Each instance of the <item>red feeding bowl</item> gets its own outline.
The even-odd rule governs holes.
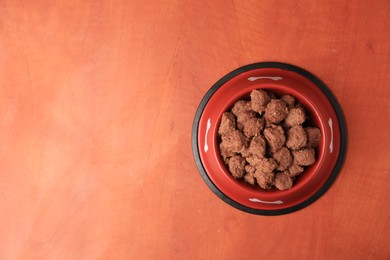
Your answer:
[[[277,215],[290,213],[308,206],[326,192],[336,178],[341,168],[345,155],[347,138],[345,121],[340,107],[337,101],[325,84],[312,74],[307,71],[292,65],[275,62],[262,62],[241,67],[229,73],[212,86],[201,101],[195,116],[192,133],[192,144],[194,157],[201,176],[212,191],[227,203],[234,207],[250,213],[264,215]],[[306,108],[312,123],[322,131],[322,139],[316,151],[317,160],[314,165],[307,167],[303,173],[297,177],[291,189],[282,191],[275,189],[265,190],[257,186],[253,186],[241,180],[233,178],[229,172],[221,157],[219,148],[218,129],[222,114],[231,108],[238,99],[248,99],[250,92],[255,89],[263,89],[279,95],[290,94]]]

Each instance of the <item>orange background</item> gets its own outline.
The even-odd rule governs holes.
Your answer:
[[[390,259],[389,221],[390,143],[389,137],[390,89],[390,2],[386,0],[276,1],[149,1],[41,0],[29,1],[0,0],[0,259],[261,259],[267,257],[271,259]],[[293,214],[271,217],[251,215],[237,210],[225,203],[212,193],[198,174],[191,152],[191,128],[194,115],[200,100],[213,83],[230,71],[245,64],[269,60],[287,62],[306,68],[319,77],[329,86],[343,108],[349,131],[349,144],[345,163],[339,177],[327,193],[312,205]]]

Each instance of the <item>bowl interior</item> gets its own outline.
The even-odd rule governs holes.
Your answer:
[[[283,95],[288,94],[295,97],[297,101],[303,105],[306,111],[307,117],[304,126],[314,126],[318,128],[323,132],[323,126],[317,113],[306,96],[299,93],[293,89],[281,89],[277,86],[269,87],[265,86],[260,89],[270,92],[274,93],[278,98]],[[324,157],[323,146],[324,148],[324,138],[322,138],[316,150],[316,162],[312,165],[306,167],[303,173],[297,176],[291,189],[294,190],[298,189],[314,174]],[[242,179],[237,179],[232,176],[222,158],[222,156],[217,156],[218,163],[222,169],[224,174],[234,182],[238,185],[242,185],[245,189],[249,189],[259,193],[280,192],[288,192],[286,191],[281,191],[274,187],[268,190],[260,188],[258,185],[252,185],[246,182]],[[252,90],[257,89],[255,84],[253,89],[247,89],[251,91],[245,93],[236,100],[231,100],[225,104],[226,110],[219,114],[219,118],[216,124],[219,126],[222,116],[223,112],[230,110],[236,101],[241,100],[250,100],[250,93]],[[214,136],[216,144],[215,145],[217,153],[220,154],[220,147],[219,149],[220,137],[216,131]]]

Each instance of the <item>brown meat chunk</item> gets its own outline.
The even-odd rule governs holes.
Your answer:
[[[252,109],[260,114],[264,113],[265,111],[266,105],[270,102],[270,98],[267,92],[262,90],[253,90],[250,95],[251,99],[251,107]]]
[[[291,189],[293,182],[292,178],[289,176],[287,171],[279,173],[278,172],[275,176],[275,185],[277,189],[282,190]]]
[[[245,169],[246,173],[250,174],[254,174],[256,170],[257,169],[253,166],[248,164],[245,166]]]
[[[291,152],[293,153],[294,162],[302,166],[308,166],[314,164],[315,160],[315,153],[314,149],[310,148],[307,148],[296,151]]]
[[[264,127],[264,120],[260,118],[252,117],[254,118],[249,118],[248,120],[244,122],[243,129],[244,134],[249,138],[260,134],[260,131],[262,131]]]
[[[321,141],[321,137],[322,137],[320,129],[319,129],[315,127],[306,127],[305,130],[307,134],[307,146],[310,147],[317,147],[320,141]]]
[[[241,132],[244,128],[245,123],[250,119],[255,117],[255,113],[253,111],[251,112],[244,112],[238,115],[237,118],[237,129],[241,130]]]
[[[268,104],[266,108],[264,118],[268,121],[275,124],[279,123],[288,116],[288,109],[286,105],[287,104],[282,101],[277,99],[272,99]]]
[[[293,108],[295,104],[295,98],[293,96],[289,95],[284,95],[279,99],[282,100],[284,102],[285,102],[289,109]]]
[[[297,107],[299,108],[292,108],[289,113],[285,120],[285,124],[290,127],[300,125],[305,121],[306,117],[304,109],[301,107]]]
[[[225,163],[229,162],[228,161],[228,158],[236,154],[225,147],[225,143],[223,142],[221,142],[219,146],[220,146],[220,149],[221,155]]]
[[[286,146],[291,149],[293,150],[297,150],[306,146],[307,140],[307,136],[305,131],[301,125],[297,125],[299,126],[295,126],[288,130],[287,137]]]
[[[273,159],[278,163],[278,167],[276,169],[280,171],[284,171],[285,170],[292,164],[293,160],[292,156],[289,149],[285,147],[283,147],[277,151],[273,154]]]
[[[295,163],[293,163],[288,169],[288,173],[290,177],[292,177],[296,176],[300,174],[304,171],[304,168],[301,166]]]
[[[264,189],[271,189],[274,184],[275,175],[274,174],[271,170],[271,172],[265,172],[258,170],[257,169],[254,175],[260,187]]]
[[[250,101],[242,100],[238,100],[233,106],[233,108],[231,110],[234,115],[237,116],[242,113],[245,112],[252,111],[250,103]]]
[[[244,178],[244,180],[249,183],[253,185],[254,185],[256,181],[255,178],[254,173],[255,175],[256,169],[256,168],[250,165],[246,165],[245,168],[246,175],[245,173]]]
[[[248,150],[248,156],[253,156],[258,158],[262,158],[265,156],[266,150],[266,142],[263,136],[260,135],[258,136],[253,137],[250,143]]]
[[[246,139],[244,135],[241,131],[237,130],[232,130],[222,136],[222,141],[223,147],[227,149],[228,151],[236,153],[241,151],[246,145]]]
[[[231,111],[237,117],[236,122],[237,120],[237,128],[241,130],[242,130],[245,123],[248,119],[255,117],[255,113],[251,108],[251,101],[239,100],[234,105]]]
[[[255,174],[248,174],[248,173],[244,175],[244,180],[250,184],[253,185],[257,182],[256,181],[254,175]]]
[[[266,120],[263,120],[266,122],[264,124],[265,128],[270,128],[268,127],[274,128],[278,126],[279,125],[281,124],[275,124],[270,122]]]
[[[230,158],[228,164],[229,170],[232,174],[234,178],[242,178],[245,172],[245,166],[246,162],[244,158],[240,156],[236,155]]]
[[[256,168],[256,171],[260,171],[270,173],[268,172],[272,172],[276,169],[277,165],[277,164],[274,159],[270,158],[254,158],[256,157],[252,158],[250,164]]]
[[[259,159],[263,159],[261,158],[259,158],[252,155],[248,155],[244,156],[244,157],[248,163],[252,166],[254,166],[258,163]]]
[[[283,128],[279,125],[275,126],[277,127],[267,127],[264,131],[263,133],[266,139],[268,144],[270,147],[272,152],[274,152],[280,149],[285,143],[286,139]]]
[[[230,131],[235,129],[236,121],[234,114],[233,114],[230,112],[224,112],[222,116],[220,126],[218,132],[221,135],[225,134]]]
[[[245,166],[245,170],[246,174],[244,176],[244,180],[249,183],[253,185],[255,185],[256,182],[255,177],[256,168],[253,166],[248,164],[246,165]]]

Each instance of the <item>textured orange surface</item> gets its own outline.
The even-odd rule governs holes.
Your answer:
[[[386,0],[276,1],[148,1],[42,0],[29,1],[0,0],[0,259],[263,259],[390,259],[390,197],[389,189],[390,175],[389,122],[390,104],[390,2]],[[338,179],[325,195],[309,207],[292,214],[274,217],[256,216],[241,212],[226,204],[211,192],[199,175],[192,157],[191,144],[191,128],[193,117],[200,100],[213,83],[230,71],[245,64],[270,60],[286,62],[306,68],[322,79],[337,97],[344,111],[349,131],[349,143],[346,161]]]

